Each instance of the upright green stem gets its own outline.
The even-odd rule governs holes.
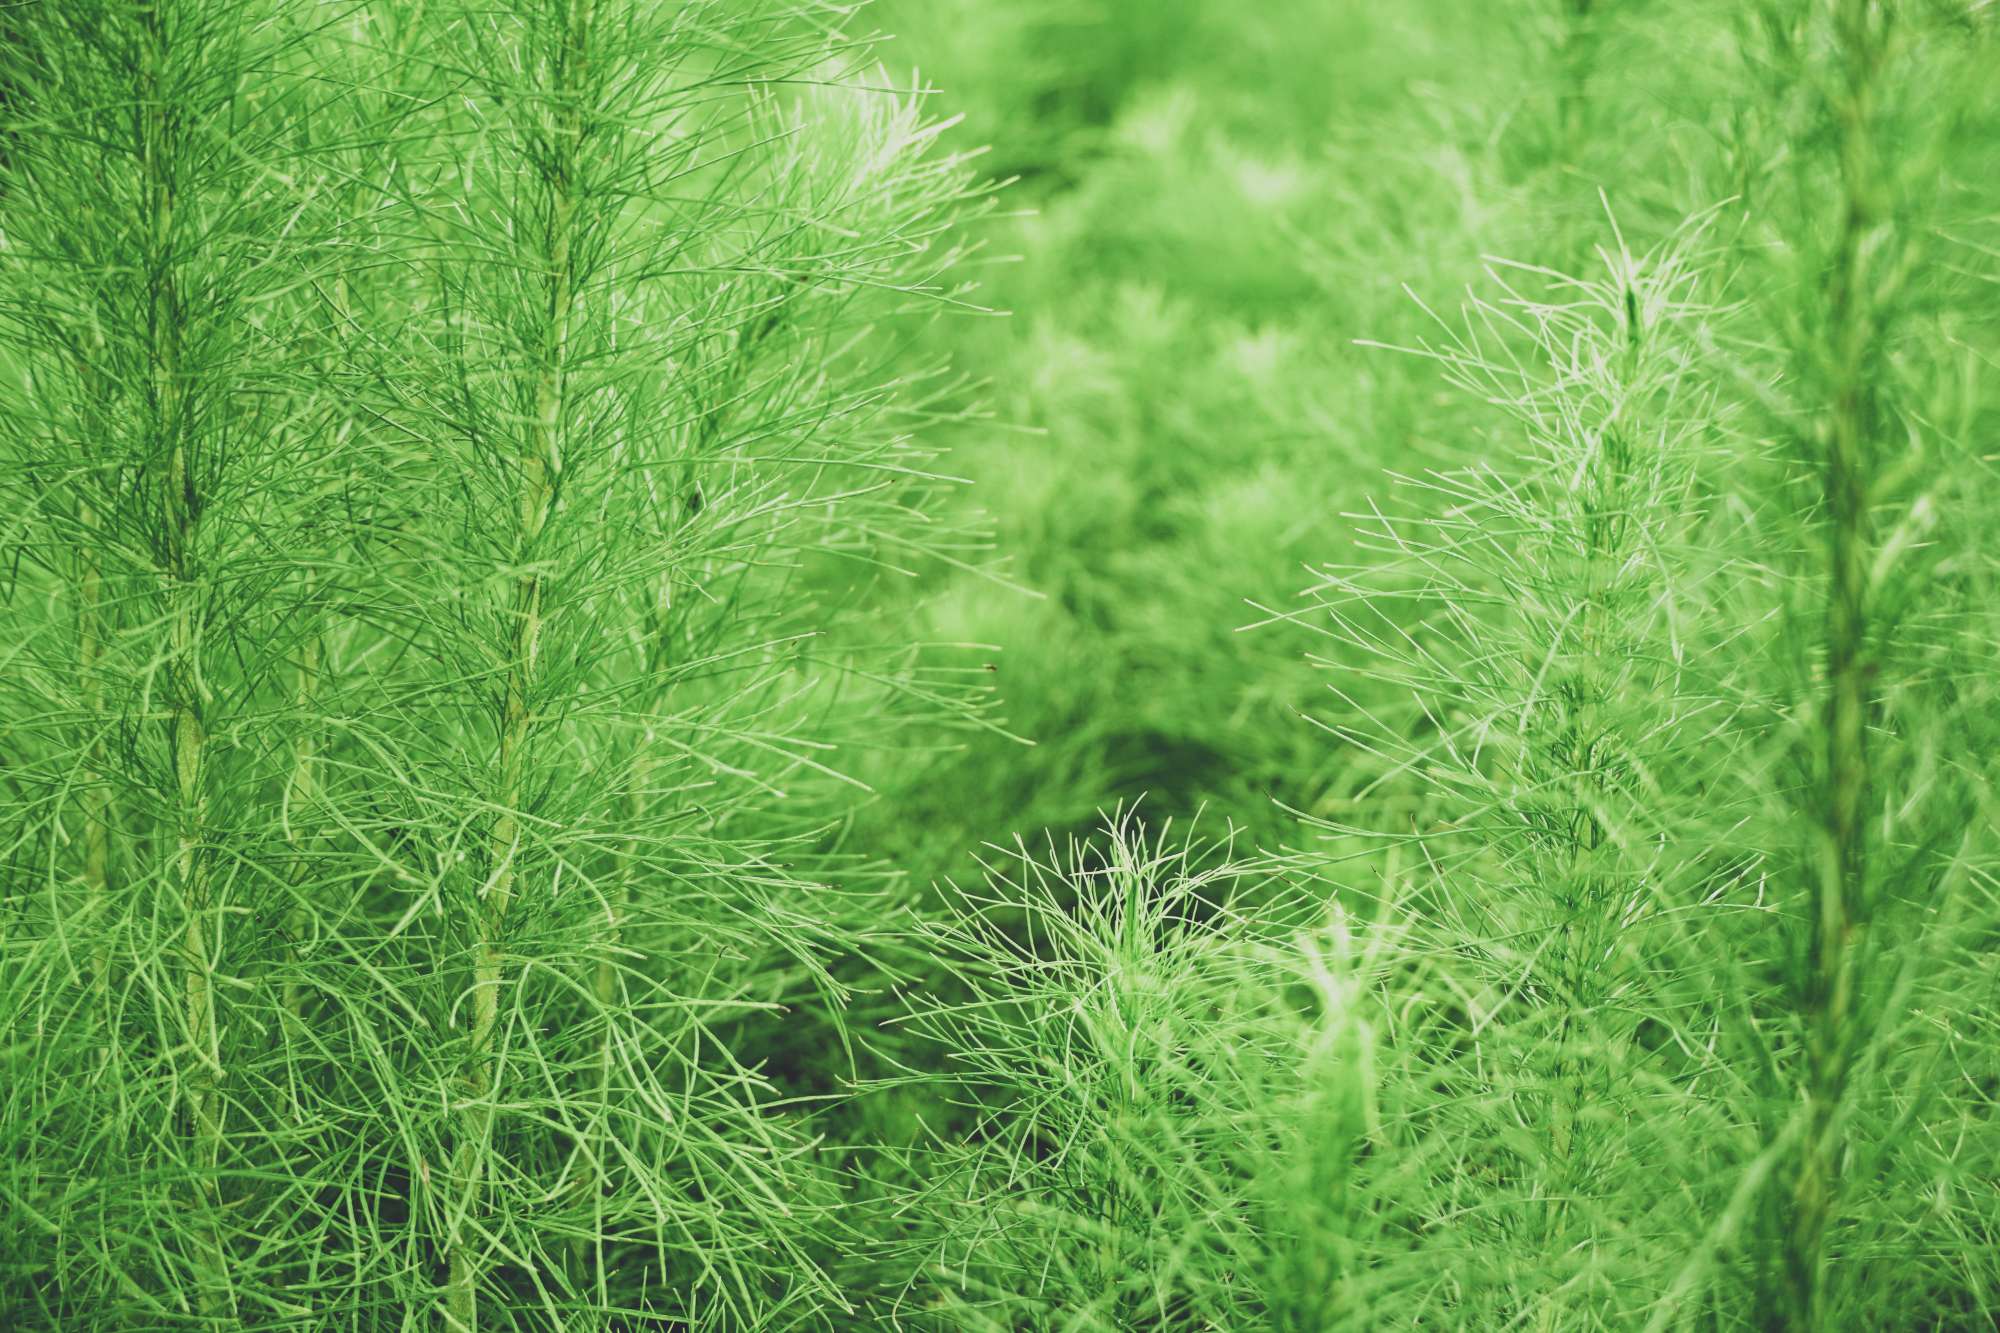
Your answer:
[[[80,777],[82,814],[84,909],[93,942],[90,980],[100,1017],[107,1017],[111,950],[109,910],[113,805],[103,737],[104,698],[102,665],[108,634],[104,604],[103,561],[106,534],[96,502],[93,456],[111,428],[101,406],[113,389],[98,369],[95,358],[104,351],[101,331],[90,353],[78,352],[73,360],[83,415],[77,461],[81,474],[76,514],[77,669],[86,731]]]
[[[1566,159],[1574,160],[1584,137],[1588,107],[1588,83],[1595,64],[1596,20],[1593,0],[1564,0],[1564,29],[1562,39],[1563,84],[1560,93],[1559,119],[1563,153]]]
[[[1871,782],[1867,738],[1873,667],[1869,651],[1867,577],[1871,554],[1868,459],[1878,411],[1873,370],[1879,326],[1868,258],[1885,213],[1872,127],[1885,39],[1874,0],[1835,0],[1835,25],[1843,71],[1836,107],[1842,211],[1828,277],[1824,343],[1829,381],[1820,437],[1830,561],[1826,635],[1827,694],[1823,714],[1823,786],[1811,882],[1812,918],[1804,993],[1806,1130],[1795,1187],[1794,1211],[1785,1259],[1790,1326],[1801,1331],[1827,1327],[1823,1298],[1824,1243],[1837,1186],[1841,1148],[1837,1112],[1848,1081],[1858,933],[1865,924],[1866,851],[1865,820]]]
[[[311,723],[317,692],[323,645],[314,604],[316,575],[309,563],[303,573],[302,599],[309,615],[316,618],[301,648],[295,681],[295,700],[299,715],[293,739],[286,826],[287,845],[294,862],[294,892],[303,895],[307,890],[310,874],[307,862],[310,835],[306,817],[316,797],[317,734]],[[304,935],[311,922],[311,914],[302,902],[294,902],[289,921],[294,969],[284,988],[284,1012],[304,1019],[306,994],[297,972]]]
[[[1634,645],[1619,637],[1612,609],[1622,572],[1629,567],[1635,519],[1645,481],[1635,476],[1625,395],[1641,375],[1642,336],[1634,320],[1625,342],[1616,398],[1597,428],[1598,440],[1572,494],[1578,576],[1574,579],[1573,614],[1563,632],[1572,643],[1563,656],[1574,662],[1571,679],[1555,691],[1563,700],[1551,764],[1562,774],[1568,797],[1556,874],[1562,900],[1554,970],[1561,988],[1550,1137],[1554,1193],[1549,1212],[1550,1240],[1587,1175],[1576,1144],[1591,1051],[1577,1040],[1579,1029],[1597,1022],[1606,984],[1602,972],[1608,924],[1603,916],[1621,886],[1619,853],[1602,813],[1614,793],[1603,750],[1614,723],[1611,711],[1619,666],[1634,659]],[[1578,0],[1578,12],[1587,12],[1589,0]],[[1637,299],[1626,285],[1628,307]]]
[[[622,930],[630,899],[630,867],[637,864],[640,854],[641,834],[639,827],[649,805],[647,787],[651,780],[653,758],[648,739],[634,758],[632,764],[632,789],[628,798],[635,832],[627,845],[627,871],[617,877],[609,907],[605,946],[597,966],[594,990],[599,1003],[607,1012],[619,994],[616,951],[622,939]],[[611,1040],[607,1032],[603,1062],[608,1076],[611,1058]]]
[[[142,187],[145,211],[150,423],[166,456],[160,497],[162,568],[170,652],[164,673],[173,783],[172,800],[175,846],[172,868],[182,922],[183,999],[190,1055],[184,1077],[192,1125],[193,1166],[200,1209],[212,1219],[220,1203],[217,1178],[222,1138],[218,1021],[215,1009],[206,859],[202,847],[206,815],[207,759],[199,667],[199,591],[194,551],[200,509],[199,480],[193,469],[181,360],[186,303],[180,288],[175,240],[177,123],[168,76],[171,38],[156,2],[139,10],[146,46],[140,113]],[[223,1310],[227,1271],[219,1236],[210,1221],[207,1234],[214,1271],[200,1289],[204,1314]]]
[[[291,937],[294,969],[284,991],[284,1011],[303,1020],[306,995],[297,966],[302,962],[302,943],[314,917],[304,898],[310,887],[312,838],[311,810],[317,797],[318,735],[315,720],[324,643],[324,629],[317,597],[317,572],[309,559],[302,569],[300,604],[309,620],[295,675],[295,703],[299,713],[292,744],[292,765],[287,802],[286,839],[294,864],[295,902],[289,914],[288,932]],[[326,384],[336,384],[339,365],[338,348],[349,324],[348,289],[344,275],[334,279],[331,301],[333,324],[322,368]],[[343,447],[352,426],[351,418],[343,417],[332,432],[335,452]]]
[[[594,993],[605,1029],[600,1048],[598,1093],[601,1113],[608,1121],[611,1081],[616,1062],[616,1030],[613,1016],[620,992],[617,957],[631,900],[631,878],[640,860],[643,834],[640,829],[649,804],[647,790],[653,763],[650,740],[643,740],[632,762],[632,787],[628,798],[634,832],[627,843],[627,863],[618,870],[607,908],[604,945],[595,968]],[[580,1268],[594,1273],[601,1303],[609,1300],[603,1263],[601,1207],[607,1185],[602,1166],[608,1162],[609,1135],[606,1131],[598,1156],[599,1170],[581,1180],[593,1207],[593,1235],[579,1238],[573,1249]]]
[[[530,703],[539,656],[543,619],[543,584],[538,547],[551,510],[561,457],[564,382],[576,276],[574,250],[581,118],[577,89],[590,15],[589,0],[572,6],[559,48],[553,53],[549,97],[554,108],[551,152],[543,177],[548,213],[541,254],[546,300],[534,389],[534,409],[518,461],[517,576],[512,600],[503,709],[497,755],[499,812],[489,836],[488,856],[492,869],[480,915],[474,982],[471,1093],[461,1133],[459,1175],[475,1212],[482,1196],[482,1152],[491,1130],[496,1068],[490,1049],[504,980],[505,918],[517,891],[516,870],[527,755],[535,723]],[[476,1331],[479,1264],[466,1236],[453,1237],[447,1295],[447,1317],[453,1330]]]
[[[109,902],[111,801],[101,736],[102,693],[100,676],[104,641],[101,570],[98,553],[99,521],[93,505],[87,499],[78,505],[79,546],[78,561],[78,672],[83,695],[85,724],[90,730],[85,749],[82,787],[85,909],[94,941],[90,982],[102,1016],[108,1007],[110,957]]]

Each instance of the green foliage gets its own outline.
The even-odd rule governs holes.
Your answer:
[[[1363,1330],[1981,1329],[2000,1311],[1995,942],[2000,936],[1994,433],[2000,422],[2000,18],[1978,0],[1535,0],[1534,4],[836,3],[831,0],[35,0],[0,15],[0,1325],[18,1329]]]
[[[1203,1061],[1248,1041],[1203,1000],[1163,1021],[1178,1057],[1164,1111],[1135,1116],[1012,1012],[1061,1013],[1076,1001],[1048,990],[1090,947],[984,924],[980,980],[930,1017],[952,1084],[984,1090],[909,1176],[953,1179],[958,1197],[1033,1205],[940,1218],[921,1282],[960,1327],[1286,1327],[1478,1327],[1975,1327],[1991,1316],[1990,1219],[1985,1047],[1962,1035],[1986,1020],[1991,990],[1966,970],[1991,942],[1991,668],[1992,615],[1964,599],[1991,571],[1975,516],[1990,512],[1991,459],[1966,446],[1990,432],[1990,225],[1990,89],[1959,84],[1991,51],[1991,24],[1975,13],[1866,10],[1881,69],[1856,86],[1854,6],[1759,22],[1693,6],[1554,6],[1482,35],[1541,71],[1486,146],[1467,148],[1479,120],[1436,117],[1418,151],[1455,163],[1480,216],[1411,206],[1430,176],[1393,135],[1301,149],[1254,213],[1228,199],[1244,155],[1284,156],[1288,89],[1233,143],[1229,99],[1169,68],[1088,146],[1095,161],[1021,229],[1031,266],[1075,262],[1056,293],[1008,298],[1037,331],[985,355],[1036,374],[1026,403],[1052,436],[1009,448],[1036,461],[981,480],[1020,497],[1028,586],[1061,594],[1033,610],[981,610],[1030,660],[999,659],[1015,725],[1052,744],[1023,758],[1019,792],[994,782],[1003,754],[967,762],[977,791],[1003,793],[998,828],[1076,820],[1048,795],[1160,788],[1171,812],[1203,797],[1262,831],[1248,774],[1297,740],[1215,706],[1241,674],[1323,724],[1314,756],[1277,762],[1275,790],[1327,838],[1318,882],[1348,902],[1398,887],[1383,1010],[1443,1007],[1374,1061],[1379,1117],[1354,1178],[1343,1147],[1318,1164],[1348,1184],[1304,1274],[1254,1225],[1243,1183],[1197,1149],[1211,1093],[1238,1134],[1283,1124],[1285,1097],[1217,1094]],[[1255,589],[1238,537],[1259,529],[1354,551],[1322,572],[1311,612],[1253,591],[1274,625],[1323,631],[1332,703],[1311,706],[1278,664],[1224,669],[1235,646],[1169,655],[1200,633],[1177,614],[1215,591]],[[1216,350],[1210,330],[1255,320],[1267,347],[1311,348],[1368,292],[1361,336],[1420,358],[1288,364],[1274,377]],[[1156,738],[1157,771],[1128,776],[1109,762],[1117,729],[1158,716],[1213,723],[1223,778]],[[1459,321],[1395,314],[1380,278],[1449,287],[1451,246],[1532,261],[1493,261]],[[1047,1120],[1101,1149],[1077,1160],[1149,1166],[1122,1194],[1099,1175],[1090,1208],[1031,1152]],[[1290,523],[1241,507],[1211,528],[1146,526],[1162,506],[1208,499],[1241,467]],[[1289,413],[1320,426],[1312,458],[1178,423],[1221,400],[1214,422]],[[1819,850],[1840,790],[1856,847],[1832,961]],[[1828,551],[1862,568],[1859,640],[1841,649]],[[1862,507],[1822,501],[1831,438],[1845,429],[1862,443],[1846,467]],[[1827,698],[1845,678],[1863,701],[1862,780]],[[1398,498],[1362,505],[1351,467],[1384,458]],[[1038,919],[1052,893],[1003,872],[991,891]],[[1052,895],[1087,918],[1101,891],[1088,863]],[[1265,272],[1311,276],[1319,308],[1300,318]],[[1406,370],[1429,361],[1463,396],[1441,402]],[[1453,69],[1461,96],[1509,99],[1491,76]],[[1318,226],[1287,206],[1343,192]],[[1175,995],[1205,993],[1170,946]],[[1921,65],[1949,95],[1906,101]],[[1510,237],[1507,218],[1526,205],[1545,225]],[[1077,701],[1050,726],[1022,709]],[[1277,905],[1246,914],[1262,929],[1289,920]],[[1633,237],[1603,223],[1604,192]]]
[[[922,1267],[911,1297],[926,1324],[973,1328],[1250,1327],[1267,1308],[1278,1328],[1322,1328],[1347,1302],[1361,1226],[1358,1154],[1373,1119],[1373,971],[1394,952],[1386,920],[1362,943],[1341,918],[1312,930],[1313,905],[1281,883],[1280,866],[1228,857],[1229,847],[1140,830],[1129,816],[1109,825],[1103,838],[1035,854],[1023,846],[990,863],[986,887],[954,896],[925,939],[956,986],[952,998],[913,996],[906,1024],[941,1077],[965,1123],[912,1164],[921,1189],[908,1205],[935,1219],[940,1233],[912,1247]]]
[[[1422,859],[1423,940],[1474,965],[1477,1027],[1491,1028],[1490,1064],[1439,1076],[1456,1090],[1424,1108],[1468,1152],[1435,1187],[1459,1209],[1468,1170],[1481,1181],[1482,1207],[1450,1227],[1505,1284],[1464,1293],[1461,1319],[1569,1326],[1587,1309],[1595,1326],[1613,1327],[1660,1289],[1746,1135],[1742,1107],[1703,1088],[1741,1075],[1715,1054],[1740,1020],[1717,1003],[1759,1005],[1753,976],[1717,992],[1716,939],[1773,932],[1767,783],[1783,722],[1762,669],[1773,657],[1772,573],[1750,555],[1765,539],[1743,497],[1754,492],[1756,452],[1730,425],[1703,355],[1722,314],[1703,300],[1691,262],[1705,236],[1700,228],[1655,252],[1606,251],[1595,279],[1495,266],[1496,298],[1471,297],[1462,322],[1415,350],[1496,411],[1491,447],[1466,467],[1401,478],[1402,506],[1371,511],[1357,567],[1329,570],[1314,592],[1331,646],[1316,656],[1336,677],[1325,725],[1354,755],[1349,789],[1319,822],[1353,849],[1386,842]]]
[[[1024,261],[990,271],[982,291],[1012,318],[960,324],[961,361],[988,376],[1002,431],[974,424],[953,464],[974,482],[964,500],[990,514],[1013,594],[973,575],[946,580],[926,612],[927,637],[989,645],[1007,721],[1034,749],[982,737],[922,768],[902,764],[870,777],[892,800],[861,836],[918,873],[964,875],[983,840],[1092,828],[1100,811],[1141,796],[1156,817],[1218,805],[1261,842],[1287,839],[1290,822],[1271,802],[1308,806],[1328,781],[1332,757],[1295,719],[1317,689],[1301,650],[1241,633],[1245,598],[1275,598],[1295,587],[1299,569],[1339,542],[1384,450],[1436,452],[1442,428],[1425,375],[1354,351],[1351,339],[1417,331],[1400,283],[1456,282],[1475,272],[1481,247],[1509,246],[1529,228],[1500,146],[1479,141],[1471,123],[1507,104],[1508,81],[1481,77],[1469,93],[1436,85],[1439,69],[1518,42],[1516,26],[1489,7],[1449,4],[1423,25],[1349,6],[1289,4],[1249,11],[1204,5],[1161,51],[1162,7],[1120,4],[1065,13],[1059,31],[1021,20],[1033,7],[974,22],[954,20],[915,56],[968,109],[964,134],[1000,145],[999,166],[1026,175],[1010,192],[1020,211],[992,243]],[[1120,96],[1100,118],[1041,111],[1024,141],[1014,99],[1094,80]],[[912,47],[951,6],[889,7],[883,21],[913,24]],[[925,836],[906,837],[914,810]]]
[[[837,1032],[842,989],[829,964],[869,948],[868,880],[830,890],[815,833],[852,790],[826,751],[911,709],[962,711],[913,658],[817,647],[841,613],[797,590],[808,562],[923,560],[922,510],[941,483],[907,426],[929,416],[937,367],[909,354],[911,317],[955,298],[953,221],[975,198],[911,98],[885,90],[861,49],[808,9],[603,3],[371,8],[185,3],[46,5],[23,14],[9,58],[12,156],[7,183],[8,460],[6,1032],[36,1057],[6,1088],[9,1231],[41,1240],[10,1259],[5,1299],[12,1326],[537,1326],[796,1327],[844,1306],[820,1261],[833,1193],[772,1057],[777,1016],[802,1001]]]

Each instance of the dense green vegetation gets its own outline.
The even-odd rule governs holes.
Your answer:
[[[2000,12],[1984,0],[1440,0],[1424,5],[1176,0],[499,0],[29,0],[0,14],[0,1323],[21,1329],[864,1330],[1973,1330],[2000,1319],[2000,669],[2000,78]]]

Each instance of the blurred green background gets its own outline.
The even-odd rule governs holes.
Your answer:
[[[1296,607],[1308,563],[1348,557],[1350,514],[1381,488],[1384,470],[1416,471],[1465,459],[1484,416],[1425,364],[1355,342],[1409,343],[1430,324],[1412,293],[1449,307],[1489,254],[1557,264],[1608,238],[1595,180],[1609,166],[1624,184],[1620,215],[1638,226],[1655,185],[1630,159],[1676,151],[1655,107],[1647,143],[1590,143],[1566,89],[1589,73],[1567,39],[1570,0],[1501,4],[1456,0],[1389,6],[1307,2],[884,0],[868,17],[891,37],[881,54],[897,75],[916,69],[959,148],[984,148],[987,173],[1009,183],[985,233],[980,298],[1001,315],[945,322],[959,366],[979,382],[985,418],[957,428],[951,470],[970,481],[957,503],[983,512],[1000,570],[932,576],[915,638],[964,645],[992,674],[1007,724],[1030,745],[983,733],[923,766],[899,755],[868,776],[883,797],[864,818],[859,840],[921,881],[964,872],[981,842],[1090,828],[1100,812],[1141,799],[1151,820],[1203,812],[1269,846],[1296,836],[1291,808],[1311,810],[1341,784],[1344,756],[1301,717],[1325,688],[1298,633],[1269,614]],[[1621,100],[1655,102],[1642,51],[1624,51],[1616,96],[1596,98],[1590,114],[1615,118]],[[1664,35],[1633,22],[1621,39],[1639,45]]]

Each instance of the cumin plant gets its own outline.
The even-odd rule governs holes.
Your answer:
[[[373,226],[402,241],[408,264],[382,279],[406,314],[368,347],[396,525],[375,554],[379,621],[414,650],[380,685],[387,722],[372,781],[399,809],[397,861],[417,895],[387,910],[448,966],[416,984],[411,1010],[453,1045],[383,1090],[383,1146],[419,1125],[415,1228],[442,1271],[441,1316],[467,1330],[526,1318],[651,1317],[762,1328],[824,1319],[844,1303],[823,1268],[834,1195],[817,1167],[806,1113],[772,1068],[794,1040],[775,1017],[804,1002],[839,1039],[837,959],[863,950],[882,919],[866,893],[825,886],[820,830],[857,792],[832,750],[860,734],[886,743],[898,709],[956,708],[915,654],[822,645],[839,620],[839,586],[931,557],[920,511],[943,483],[906,427],[925,418],[938,369],[910,352],[911,318],[956,299],[954,221],[971,198],[962,159],[938,152],[916,94],[892,92],[866,52],[813,7],[530,3],[506,9],[444,7],[375,17],[413,56],[405,152]]]
[[[8,1217],[36,1239],[6,1271],[5,1310],[19,1326],[394,1326],[427,1309],[447,1327],[824,1326],[846,1303],[824,1271],[837,1188],[816,1163],[811,1100],[834,1081],[845,969],[883,933],[882,872],[829,853],[832,826],[859,795],[835,748],[890,743],[909,716],[975,714],[925,654],[831,634],[877,581],[954,550],[958,535],[923,518],[943,478],[910,430],[936,416],[948,375],[915,341],[926,316],[959,300],[957,220],[979,204],[963,158],[939,151],[917,90],[897,92],[830,6],[524,4],[511,10],[188,2],[36,6],[8,54],[6,235],[8,611],[6,1033],[23,1072],[5,1091]]]
[[[1342,905],[1299,862],[1234,852],[1233,844],[1163,827],[1149,832],[1128,812],[1065,851],[993,850],[984,886],[952,891],[925,935],[948,980],[905,995],[902,1086],[934,1094],[925,1137],[908,1149],[900,1215],[904,1285],[884,1314],[921,1328],[1249,1328],[1285,1333],[1378,1327],[1385,1318],[1450,1319],[1459,1283],[1483,1279],[1484,1258],[1432,1219],[1439,1179],[1465,1166],[1463,1143],[1440,1133],[1425,1104],[1477,1073],[1462,1047],[1459,1001],[1473,1004],[1480,977],[1451,952],[1427,947],[1393,856],[1379,890]]]
[[[1700,1122],[1719,1148],[1744,1131],[1696,1089],[1714,1077],[1717,1021],[1701,1000],[1711,922],[1756,920],[1767,855],[1756,840],[1762,788],[1739,780],[1766,767],[1776,708],[1749,665],[1772,630],[1755,608],[1769,577],[1744,555],[1739,447],[1701,352],[1718,311],[1700,292],[1707,227],[1695,226],[1657,248],[1635,252],[1616,231],[1591,278],[1496,261],[1488,274],[1498,296],[1470,295],[1461,319],[1412,349],[1503,423],[1486,456],[1463,467],[1395,477],[1404,500],[1363,514],[1362,562],[1327,569],[1310,592],[1332,647],[1319,656],[1338,704],[1321,720],[1357,769],[1343,801],[1310,820],[1360,854],[1387,843],[1418,859],[1422,949],[1465,959],[1481,977],[1463,1003],[1474,1064],[1448,1046],[1429,1053],[1440,1094],[1415,1113],[1468,1145],[1450,1180],[1436,1182],[1440,1229],[1480,1275],[1450,1302],[1451,1321],[1517,1320],[1535,1327],[1611,1327],[1658,1282],[1676,1254],[1655,1194],[1626,1173]],[[1714,1185],[1701,1153],[1681,1153],[1680,1203],[1699,1207]]]
[[[1289,977],[1280,951],[1302,918],[1271,895],[1278,867],[1162,830],[1149,834],[1128,815],[1109,823],[1103,842],[994,854],[987,885],[951,895],[950,914],[927,927],[928,947],[961,990],[910,994],[906,1025],[945,1060],[941,1091],[964,1121],[920,1156],[922,1230],[910,1238],[912,1305],[900,1315],[954,1328],[1198,1326],[1205,1320],[1240,1326],[1259,1293],[1228,1278],[1262,1228],[1249,1183],[1239,1175],[1243,1135],[1256,1133],[1272,1083],[1293,1074],[1293,1030],[1277,1021],[1273,1000]],[[1364,1063],[1357,1054],[1342,1069],[1313,1071],[1355,1087]]]
[[[1826,703],[1823,721],[1822,834],[1813,858],[1810,941],[1802,990],[1807,1116],[1795,1187],[1794,1214],[1785,1253],[1789,1326],[1804,1330],[1821,1327],[1821,1253],[1839,1176],[1840,1138],[1834,1119],[1847,1087],[1853,1039],[1858,933],[1865,928],[1868,871],[1865,823],[1872,790],[1867,735],[1876,667],[1871,659],[1868,583],[1875,542],[1869,498],[1873,435],[1881,418],[1879,359],[1880,304],[1895,299],[1865,252],[1885,223],[1874,119],[1885,56],[1889,11],[1864,0],[1842,0],[1832,15],[1841,70],[1832,113],[1837,123],[1841,216],[1825,283],[1827,326],[1819,352],[1826,376],[1827,406],[1814,434],[1821,453],[1829,571],[1825,636]]]
[[[1982,1095],[1935,1082],[1958,1025],[1988,1011],[1990,993],[1964,970],[1991,939],[1990,671],[1982,666],[1997,629],[1982,595],[1992,560],[1978,515],[1991,507],[1991,462],[1976,445],[1994,400],[1970,348],[1990,340],[1991,253],[1974,240],[1996,215],[1986,179],[1994,103],[1980,72],[1993,55],[1991,24],[1959,6],[1839,2],[1783,13],[1765,6],[1744,63],[1765,74],[1766,119],[1809,146],[1760,180],[1759,317],[1777,354],[1757,403],[1772,437],[1785,442],[1797,507],[1794,616],[1802,649],[1794,673],[1796,867],[1782,990],[1793,1019],[1768,1138],[1788,1144],[1781,1181],[1767,1198],[1757,1297],[1766,1322],[1801,1329],[1898,1322],[1926,1309],[1949,1322],[1991,1307],[1986,1263],[1945,1238],[1987,1225],[1959,1217],[1961,1175],[1991,1161],[1991,1139],[1962,1129]],[[1917,1244],[1906,1192],[1936,1191],[1938,1242]],[[1936,1124],[1957,1141],[1946,1154],[1908,1153],[1902,1144],[1932,1139]],[[1917,68],[1945,95],[1942,102],[1909,91]]]
[[[22,1320],[245,1317],[238,1262],[261,1244],[262,1217],[236,1190],[256,1173],[261,1124],[242,1110],[256,1080],[237,1056],[256,1045],[258,1022],[235,1008],[261,964],[275,861],[249,807],[272,776],[271,688],[284,660],[292,559],[283,542],[302,510],[284,449],[302,410],[291,363],[274,351],[313,249],[311,186],[296,181],[294,128],[308,98],[276,72],[305,29],[295,8],[171,3],[46,4],[16,15],[10,44],[4,310],[11,358],[3,421],[9,534],[17,569],[8,600],[11,651],[6,728],[11,784],[7,1018],[10,1033],[47,1043],[9,1091],[7,1111],[25,1154],[11,1206],[49,1242],[16,1281],[46,1289],[20,1307]]]

